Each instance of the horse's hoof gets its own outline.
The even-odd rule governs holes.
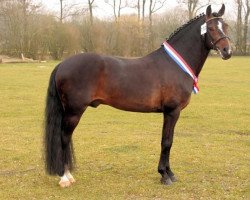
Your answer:
[[[71,183],[75,183],[76,182],[74,178],[70,172],[71,171],[67,170],[64,175],[66,176],[66,177],[70,182]]]
[[[69,178],[70,183],[75,183],[76,181],[73,177],[71,178]]]
[[[59,183],[60,187],[65,188],[69,187],[71,184],[71,182],[69,181],[60,181]]]
[[[177,178],[174,176],[170,176],[171,181],[173,182],[177,182]]]
[[[162,177],[161,179],[161,183],[164,185],[171,185],[173,183],[170,178],[166,178]]]

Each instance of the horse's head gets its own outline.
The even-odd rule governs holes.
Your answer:
[[[211,5],[208,6],[206,10],[206,21],[204,25],[206,26],[206,33],[207,35],[206,40],[210,48],[215,50],[219,52],[223,60],[224,59],[228,59],[232,56],[232,51],[229,37],[227,35],[227,31],[228,25],[223,21],[222,17],[225,11],[225,6],[224,3],[218,13],[212,13]]]

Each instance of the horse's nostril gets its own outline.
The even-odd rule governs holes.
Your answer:
[[[232,51],[231,51],[230,47],[226,47],[222,48],[220,53],[221,53],[223,59],[225,59],[225,60],[230,58],[231,56]]]
[[[223,47],[223,52],[227,53],[228,52],[228,48],[226,46],[224,49]]]

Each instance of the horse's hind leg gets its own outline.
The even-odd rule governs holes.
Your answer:
[[[64,173],[62,177],[61,175],[61,181],[60,179],[59,185],[62,187],[67,187],[71,185],[71,184],[75,182],[75,180],[69,171],[73,169],[73,154],[72,135],[74,130],[78,123],[79,123],[82,113],[78,114],[66,113],[65,114],[63,118],[62,127],[63,131],[62,140],[63,160],[64,166]]]
[[[67,168],[67,166],[65,166],[65,171],[63,176],[59,178],[61,179],[60,180],[59,185],[64,188],[65,187],[69,187],[73,182],[74,184],[75,180],[71,173],[70,172]]]

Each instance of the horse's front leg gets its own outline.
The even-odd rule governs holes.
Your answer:
[[[169,110],[164,112],[164,118],[162,134],[161,148],[161,152],[160,159],[158,167],[158,172],[162,175],[161,182],[162,184],[169,185],[173,182],[177,180],[176,179],[173,172],[171,170],[169,161],[170,151],[173,141],[174,128],[177,121],[179,117],[180,113],[181,112],[177,109],[169,111]]]

